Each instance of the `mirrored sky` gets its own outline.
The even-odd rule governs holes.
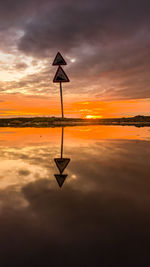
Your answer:
[[[150,187],[149,180],[150,166],[149,162],[150,154],[150,132],[148,127],[143,128],[114,126],[93,126],[89,127],[64,127],[63,157],[71,159],[63,173],[68,175],[62,187],[60,188],[54,175],[59,173],[53,158],[61,158],[61,140],[62,128],[47,129],[23,128],[25,129],[0,128],[0,145],[1,149],[0,156],[0,216],[1,256],[0,261],[3,266],[8,266],[13,262],[17,266],[101,266],[108,266],[112,263],[116,266],[142,266],[149,263],[150,217]]]

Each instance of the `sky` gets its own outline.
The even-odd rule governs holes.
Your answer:
[[[150,2],[147,0],[128,0],[124,1],[114,0],[96,0],[88,1],[82,0],[78,1],[68,0],[12,0],[0,1],[0,117],[37,116],[61,116],[59,84],[53,84],[53,78],[57,69],[52,63],[58,51],[61,52],[67,63],[63,68],[70,79],[70,83],[63,83],[64,112],[66,117],[80,117],[84,118],[109,117],[119,117],[141,115],[150,115],[150,14]]]

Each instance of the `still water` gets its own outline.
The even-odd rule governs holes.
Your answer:
[[[83,126],[81,127],[49,128],[0,128],[0,236],[1,240],[0,245],[0,266],[26,266],[30,267],[37,266],[82,266],[101,267],[110,266],[150,266],[150,134],[150,128],[146,127],[141,128],[122,126]]]

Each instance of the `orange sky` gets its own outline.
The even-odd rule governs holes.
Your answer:
[[[79,117],[84,118],[88,116],[99,117],[116,117],[140,115],[148,115],[150,108],[150,99],[123,100],[113,101],[90,101],[88,98],[83,101],[79,101],[79,99],[71,100],[65,94],[64,99],[64,111],[66,117]],[[27,116],[61,116],[59,93],[57,97],[45,97],[29,96],[19,95],[0,95],[0,117],[4,117]]]

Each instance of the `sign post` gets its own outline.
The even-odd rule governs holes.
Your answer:
[[[63,102],[62,89],[62,83],[60,81],[60,90],[61,104],[61,108],[62,114],[62,118],[64,118],[63,106]]]
[[[58,68],[56,72],[55,76],[53,80],[54,83],[60,83],[60,91],[61,105],[62,119],[64,118],[63,103],[62,87],[62,83],[65,82],[69,82],[69,78],[68,77],[62,68],[61,65],[67,65],[66,61],[64,59],[60,53],[58,52],[54,60],[52,65],[54,66],[58,66]]]

